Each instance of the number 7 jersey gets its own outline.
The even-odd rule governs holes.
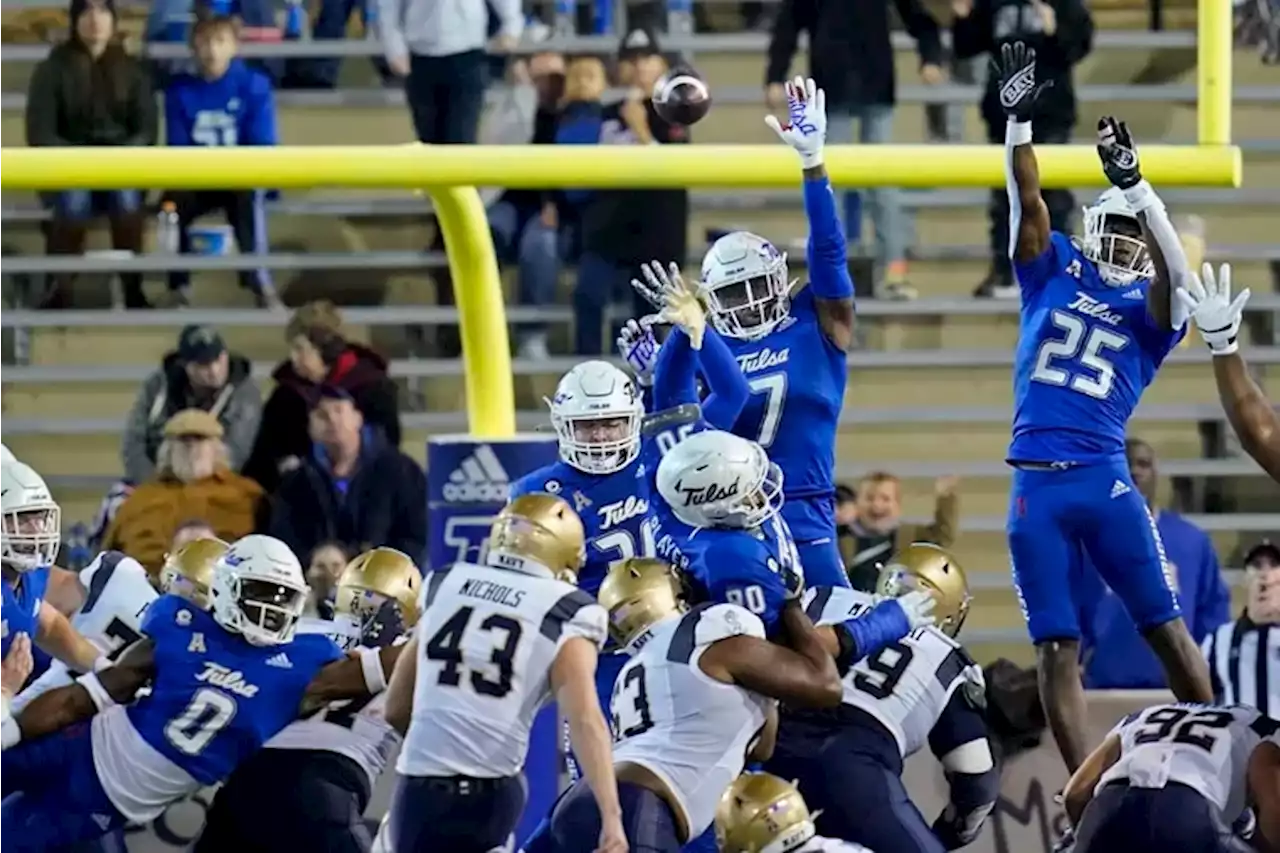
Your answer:
[[[590,595],[559,579],[493,567],[458,562],[449,568],[433,572],[424,584],[420,601],[422,616],[416,628],[417,670],[411,722],[395,769],[402,775],[498,778],[516,775],[523,767],[534,717],[551,695],[550,670],[562,645],[573,637],[582,637],[601,647],[607,634],[607,613]]]
[[[1095,267],[1064,234],[1053,232],[1049,248],[1033,261],[1014,264],[1022,294],[1021,325],[1014,372],[1015,410],[1010,460],[1048,462],[1096,462],[1123,453],[1128,421],[1166,356],[1185,333],[1185,325],[1175,330],[1161,328],[1147,310],[1148,281],[1140,280],[1127,287],[1110,287],[1100,278]]]
[[[1227,822],[1233,822],[1247,804],[1247,767],[1254,750],[1264,739],[1280,745],[1280,723],[1247,705],[1215,706],[1191,704],[1169,704],[1152,707],[1124,717],[1110,733],[1120,737],[1121,756],[1100,778],[1098,789],[1112,781],[1127,780],[1131,787],[1162,788],[1171,783],[1179,783],[1194,789],[1217,807]]]

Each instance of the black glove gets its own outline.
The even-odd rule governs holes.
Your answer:
[[[1111,116],[1105,116],[1098,120],[1098,140],[1097,149],[1104,173],[1113,186],[1126,190],[1137,185],[1142,179],[1137,151],[1126,123],[1119,121]]]
[[[1036,54],[1034,49],[1020,41],[1002,44],[999,59],[992,59],[992,73],[998,81],[998,93],[1001,106],[1007,115],[1019,122],[1031,121],[1036,101],[1042,92],[1053,85],[1052,80],[1037,83],[1035,74],[1036,68]]]

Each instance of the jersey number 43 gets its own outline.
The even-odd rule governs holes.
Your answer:
[[[1064,333],[1064,337],[1047,339],[1040,345],[1031,379],[1037,382],[1062,387],[1099,399],[1106,399],[1112,390],[1115,376],[1114,362],[1107,354],[1118,352],[1128,345],[1129,339],[1109,329],[1099,326],[1091,327],[1077,315],[1061,310],[1054,310],[1049,317],[1056,328]]]
[[[437,681],[440,686],[457,687],[462,683],[462,669],[469,669],[469,686],[478,695],[500,698],[511,692],[514,672],[514,662],[522,635],[522,626],[518,621],[502,614],[490,614],[478,623],[477,629],[492,635],[494,642],[489,659],[476,667],[475,662],[464,662],[463,639],[468,631],[474,612],[474,607],[464,606],[454,613],[427,642],[425,648],[427,659],[442,664]]]

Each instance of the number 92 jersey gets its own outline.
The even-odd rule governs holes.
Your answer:
[[[960,644],[931,625],[916,630],[872,656],[856,663],[845,675],[843,681],[843,703],[862,710],[880,723],[896,742],[904,759],[926,745],[930,734],[957,690],[968,690],[975,698],[986,693],[982,671]],[[816,587],[806,591],[801,603],[815,625],[833,625],[864,616],[874,605],[875,599],[868,594],[846,588]]]
[[[1212,706],[1192,704],[1166,704],[1152,707],[1125,717],[1111,731],[1121,739],[1121,757],[1100,778],[1098,789],[1112,781],[1127,780],[1134,787],[1161,788],[1172,782],[1181,783],[1197,791],[1218,808],[1227,822],[1233,822],[1247,805],[1247,770],[1250,757],[1260,742],[1267,739],[1280,746],[1280,723],[1247,706]]]
[[[433,572],[422,587],[420,620],[416,628],[417,670],[411,722],[396,766],[399,774],[411,776],[469,776],[481,779],[513,776],[523,768],[534,716],[551,695],[549,672],[563,644],[573,637],[582,637],[601,647],[607,634],[607,613],[590,595],[559,579],[492,567],[457,562],[450,568]]]
[[[1022,295],[1021,326],[1014,373],[1015,415],[1010,460],[1096,462],[1123,452],[1127,424],[1141,396],[1169,352],[1185,333],[1185,324],[1176,330],[1160,328],[1146,309],[1149,282],[1141,279],[1126,288],[1109,286],[1099,277],[1096,267],[1062,234],[1053,232],[1050,247],[1035,261],[1015,264]]]

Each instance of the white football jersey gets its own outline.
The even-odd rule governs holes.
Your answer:
[[[387,765],[390,755],[401,742],[400,736],[385,719],[384,711],[386,696],[385,691],[375,696],[334,702],[314,714],[291,723],[265,743],[264,748],[288,750],[323,750],[341,755],[357,763],[374,784]],[[320,633],[331,637],[343,650],[360,651],[361,647],[352,642],[359,640],[342,626],[328,620],[304,619],[299,621],[298,633]]]
[[[99,554],[91,564],[79,572],[79,580],[86,591],[84,603],[70,618],[71,625],[105,654],[112,655],[143,638],[140,627],[147,608],[159,596],[141,563],[117,551],[106,551]],[[32,700],[51,689],[73,683],[73,677],[64,663],[55,659],[44,673],[13,700],[12,712],[16,713]]]
[[[962,687],[985,694],[985,684],[981,669],[969,656],[960,644],[935,627],[919,629],[851,667],[843,680],[843,703],[862,710],[880,722],[894,738],[904,759],[926,744],[930,733],[956,690]],[[817,587],[806,591],[803,601],[807,612],[816,625],[834,625],[865,614],[874,606],[876,599],[868,594],[845,588]]]
[[[712,678],[699,668],[700,656],[716,641],[740,634],[765,639],[764,624],[746,608],[731,604],[704,604],[658,623],[645,643],[620,672],[614,684],[611,712],[615,743],[614,763],[628,762],[645,767],[665,782],[684,814],[692,838],[698,836],[712,823],[723,792],[744,769],[747,746],[764,724],[771,700],[750,691]]]
[[[495,778],[518,774],[524,765],[530,729],[537,711],[552,697],[549,672],[562,645],[572,637],[583,637],[601,647],[607,634],[607,614],[590,595],[556,578],[459,562],[448,569],[432,573],[423,586],[420,621],[417,627],[417,672],[411,723],[395,769],[402,775]]]
[[[1181,783],[1197,791],[1217,807],[1227,823],[1234,822],[1247,804],[1247,769],[1250,756],[1261,741],[1269,740],[1280,745],[1280,723],[1247,706],[1211,706],[1191,704],[1166,704],[1152,707],[1125,718],[1110,732],[1120,737],[1121,757],[1101,777],[1096,791],[1111,781],[1126,780],[1131,787],[1163,788],[1170,782]]]

